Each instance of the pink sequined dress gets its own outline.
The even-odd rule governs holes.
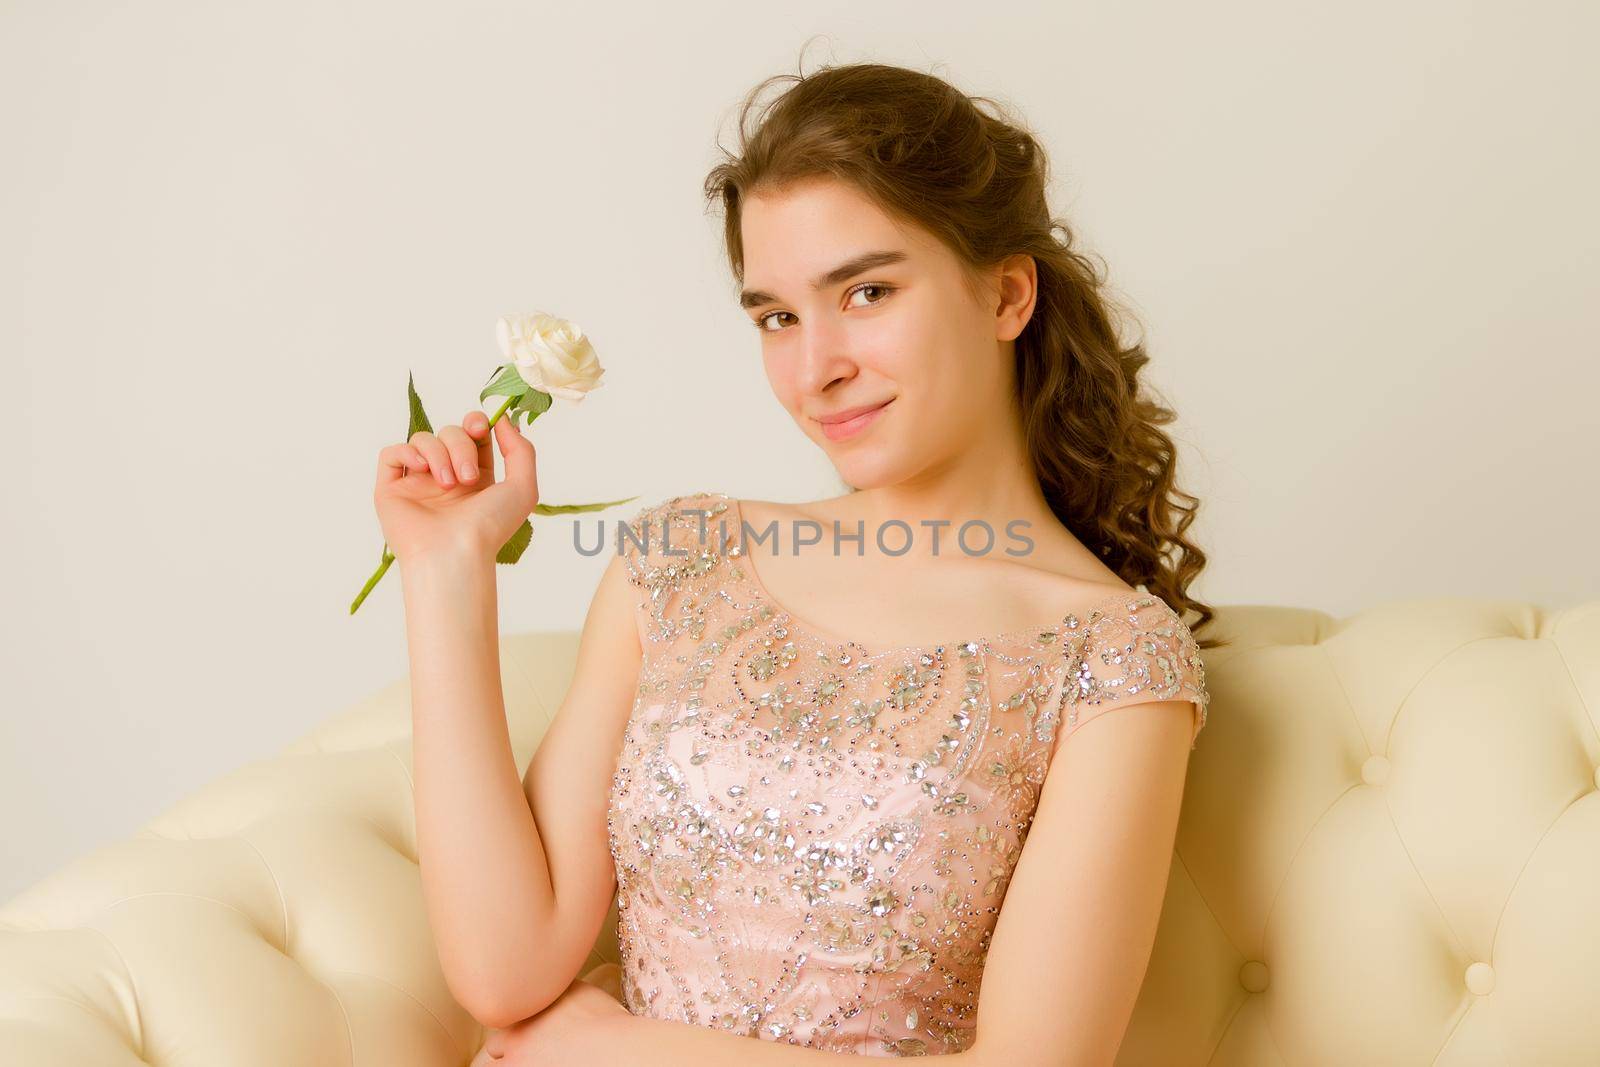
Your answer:
[[[1162,599],[1136,592],[1113,595],[1081,617],[1067,613],[1057,625],[914,648],[872,649],[808,630],[771,599],[750,562],[750,554],[773,550],[727,494],[703,491],[640,509],[620,542],[638,603],[644,658],[611,789],[606,823],[616,868],[623,999],[630,1012],[841,1053],[892,1058],[957,1052],[971,1046],[986,951],[1052,757],[1061,739],[1108,709],[1173,698],[1194,702],[1193,749],[1209,701],[1199,651],[1187,627]]]

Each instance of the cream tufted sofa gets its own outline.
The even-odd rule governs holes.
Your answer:
[[[1195,753],[1158,941],[1121,1065],[1554,1067],[1600,1063],[1600,601],[1553,612],[1522,603],[1462,599],[1391,602],[1346,619],[1285,607],[1224,607],[1218,629],[1235,644],[1205,653],[1213,703]],[[400,681],[281,752],[220,779],[122,841],[88,855],[0,906],[0,1063],[7,1067],[465,1065],[485,1034],[444,986],[428,929],[414,857],[407,684]],[[524,767],[571,678],[576,632],[508,636],[501,651],[514,752]],[[589,965],[617,958],[609,921]]]

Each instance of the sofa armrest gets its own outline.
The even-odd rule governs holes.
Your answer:
[[[411,767],[409,682],[400,680],[332,719],[272,757],[250,763],[188,796],[123,840],[80,858],[0,906],[0,1063],[47,1067],[151,1062],[242,1067],[346,1063],[460,1065],[480,1046],[485,1029],[455,1001],[444,980],[426,916],[416,858]],[[525,768],[570,679],[576,634],[524,634],[502,640],[502,671],[514,750]],[[616,958],[614,906],[585,970]]]

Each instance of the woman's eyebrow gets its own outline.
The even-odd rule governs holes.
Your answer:
[[[903,262],[909,258],[906,252],[898,250],[880,250],[867,252],[852,258],[820,275],[812,281],[811,286],[814,291],[819,291],[847,280],[859,274],[877,267]],[[741,308],[746,309],[764,304],[780,302],[773,294],[759,290],[742,290],[739,299]]]

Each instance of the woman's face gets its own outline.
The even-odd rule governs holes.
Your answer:
[[[773,196],[752,196],[744,202],[741,221],[745,266],[743,307],[758,332],[766,372],[776,396],[808,437],[824,450],[845,482],[859,489],[901,482],[973,451],[986,436],[1014,433],[1016,418],[1012,379],[1013,345],[1033,308],[1034,266],[1031,257],[1014,257],[1008,270],[991,272],[981,299],[968,289],[955,256],[930,234],[894,220],[852,187],[833,179],[815,179]],[[866,415],[840,422],[838,416],[866,408]]]

